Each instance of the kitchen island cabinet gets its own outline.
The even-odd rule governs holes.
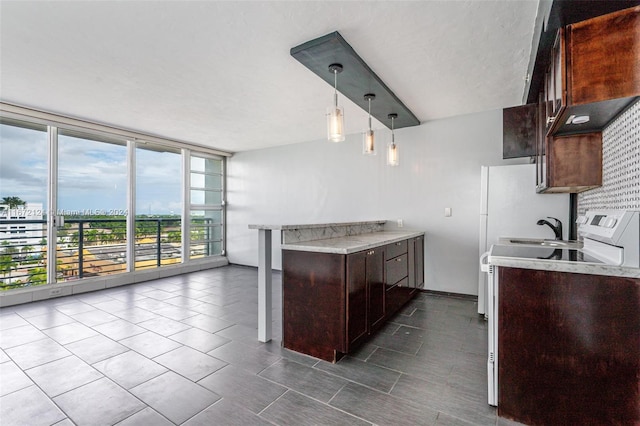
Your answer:
[[[388,243],[383,233],[353,236],[355,243],[350,242],[348,237],[283,245],[282,267],[283,273],[283,347],[335,363],[345,354],[351,352],[363,342],[414,295],[419,282],[421,287],[424,276],[424,262],[423,233],[389,233],[393,242]],[[355,251],[364,240],[367,250]],[[335,252],[313,252],[314,246],[319,250]],[[327,249],[332,245],[339,247],[334,250]],[[371,239],[377,239],[379,243],[371,243]],[[409,271],[410,257],[412,269]],[[416,261],[416,255],[422,257]],[[341,248],[349,245],[349,249]]]
[[[574,424],[640,424],[640,278],[560,272],[556,271],[499,267],[498,321],[498,415],[529,425]]]

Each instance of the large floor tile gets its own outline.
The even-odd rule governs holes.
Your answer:
[[[348,381],[325,372],[284,359],[276,363],[261,372],[260,376],[287,387],[305,395],[324,402],[328,402]]]
[[[185,345],[206,353],[231,341],[230,340],[212,333],[196,328],[191,328],[169,336],[169,338]]]
[[[424,425],[431,425],[435,424],[438,412],[423,405],[408,402],[385,393],[379,392],[355,383],[349,383],[331,400],[330,405],[379,425],[407,426]]]
[[[185,426],[200,426],[223,425],[261,426],[268,426],[274,424],[261,418],[252,412],[246,409],[244,405],[240,403],[235,403],[227,399],[222,399],[207,408],[193,417],[183,424]]]
[[[13,362],[10,361],[0,364],[0,397],[34,385],[33,381]]]
[[[161,317],[152,319],[138,323],[138,325],[156,333],[164,336],[168,336],[190,328],[191,326],[181,322],[179,322],[168,318]]]
[[[182,346],[180,343],[172,340],[150,331],[118,341],[120,343],[149,358],[153,358]]]
[[[333,425],[337,426],[350,425],[370,425],[370,423],[327,405],[293,391],[289,391],[261,413],[261,417],[279,425]]]
[[[103,377],[101,373],[74,355],[26,370],[26,372],[33,381],[50,397],[54,397],[63,393],[79,387]]]
[[[115,425],[117,426],[173,426],[174,424],[166,418],[151,408],[148,407],[128,417],[120,422]]]
[[[243,344],[233,341],[211,351],[208,354],[235,366],[256,374],[277,362],[280,358],[259,348],[255,348],[249,347]]]
[[[132,323],[137,324],[141,322],[153,319],[159,318],[160,316],[149,311],[138,307],[134,307],[122,311],[114,312],[113,315],[128,321]]]
[[[65,348],[72,352],[77,356],[89,364],[93,364],[129,350],[129,348],[100,334],[98,335],[81,340],[65,345]]]
[[[96,309],[95,311],[91,311],[70,315],[73,319],[86,325],[91,327],[113,321],[118,319],[118,317],[103,311]]]
[[[13,313],[8,314],[0,316],[0,331],[20,326],[28,325],[29,323],[23,318],[17,314]]]
[[[74,423],[79,426],[88,425],[86,426],[112,425],[145,408],[142,402],[107,378],[102,378],[54,398],[54,402],[63,409]]]
[[[7,349],[6,353],[15,361],[18,366],[24,370],[71,355],[71,353],[60,344],[51,339],[48,338]]]
[[[154,361],[195,382],[227,365],[225,362],[186,346],[182,346],[155,358]]]
[[[234,325],[234,323],[203,314],[199,314],[189,318],[183,319],[181,322],[200,329],[207,331],[211,333],[215,333],[219,331]]]
[[[50,426],[65,419],[66,415],[36,386],[31,386],[1,397],[0,398],[0,419],[3,425],[8,425]]]
[[[45,314],[34,316],[27,318],[27,321],[36,327],[41,330],[52,328],[58,326],[75,322],[74,318],[68,315],[62,313],[56,310],[51,310]]]
[[[98,333],[91,328],[79,323],[71,323],[44,330],[44,333],[59,343],[64,345],[98,335]]]
[[[148,405],[173,422],[179,424],[190,418],[218,400],[220,396],[189,380],[173,372],[169,371],[130,390],[136,396]]]
[[[122,319],[115,319],[117,320],[94,326],[93,329],[106,336],[114,340],[121,340],[135,335],[144,333],[146,329]]]
[[[45,334],[32,325],[25,325],[7,329],[0,331],[0,348],[6,350],[13,347],[43,339],[47,337]]]
[[[287,389],[253,374],[232,365],[229,365],[202,379],[198,383],[226,399],[232,400],[247,409],[257,414],[283,394]]]
[[[321,361],[316,364],[315,368],[343,378],[349,380],[359,383],[384,392],[389,392],[399,377],[401,373],[389,369],[353,358],[347,356],[336,364]]]
[[[133,351],[128,351],[94,364],[93,367],[127,390],[147,381],[167,371],[166,368],[151,360]]]

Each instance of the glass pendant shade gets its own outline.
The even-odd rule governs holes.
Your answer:
[[[388,145],[387,154],[387,164],[390,166],[398,166],[399,164],[399,154],[397,145],[394,143],[392,143]]]
[[[369,129],[363,133],[363,153],[369,155],[376,155],[375,146],[375,135],[373,130]]]
[[[328,108],[327,111],[327,129],[328,133],[327,136],[329,141],[334,142],[341,142],[345,140],[344,129],[344,118],[343,109],[336,105]]]
[[[372,128],[371,119],[371,101],[375,99],[376,95],[372,93],[368,93],[364,95],[364,99],[368,101],[368,129],[363,134],[363,153],[367,155],[375,155],[375,136],[374,132]]]
[[[344,116],[343,109],[338,106],[337,83],[337,75],[343,69],[341,64],[331,64],[328,70],[334,73],[334,94],[333,105],[327,109],[327,137],[330,142],[341,142],[345,140],[344,125]]]
[[[395,143],[394,124],[394,119],[397,118],[397,114],[393,113],[388,115],[388,118],[391,119],[391,142],[388,146],[387,151],[387,164],[390,166],[399,166],[399,154],[397,146]]]

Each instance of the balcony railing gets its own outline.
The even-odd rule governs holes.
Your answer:
[[[64,227],[58,227],[56,239],[56,282],[127,272],[127,245],[126,218],[92,219],[66,218]],[[0,220],[0,290],[44,284],[54,281],[47,278],[47,220]],[[135,224],[134,268],[138,270],[180,263],[182,258],[181,229],[181,219],[161,217],[136,217]],[[214,238],[214,230],[222,228],[219,223],[215,224],[209,219],[202,218],[191,221],[191,258],[220,254],[223,240]]]

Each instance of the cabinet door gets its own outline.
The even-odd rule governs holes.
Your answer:
[[[367,252],[366,269],[366,278],[369,295],[368,299],[369,303],[368,315],[369,329],[370,332],[376,329],[381,323],[385,316],[385,296],[384,273],[384,252],[382,248],[378,248]]]
[[[346,320],[347,352],[361,339],[367,335],[368,326],[367,311],[367,252],[359,252],[347,256],[347,277],[346,296],[347,304]]]
[[[415,288],[424,288],[424,238],[421,236],[415,238],[415,264],[414,268],[415,274]]]
[[[535,155],[535,150],[537,118],[538,113],[536,104],[525,105],[503,109],[503,159],[523,157],[530,157]]]

